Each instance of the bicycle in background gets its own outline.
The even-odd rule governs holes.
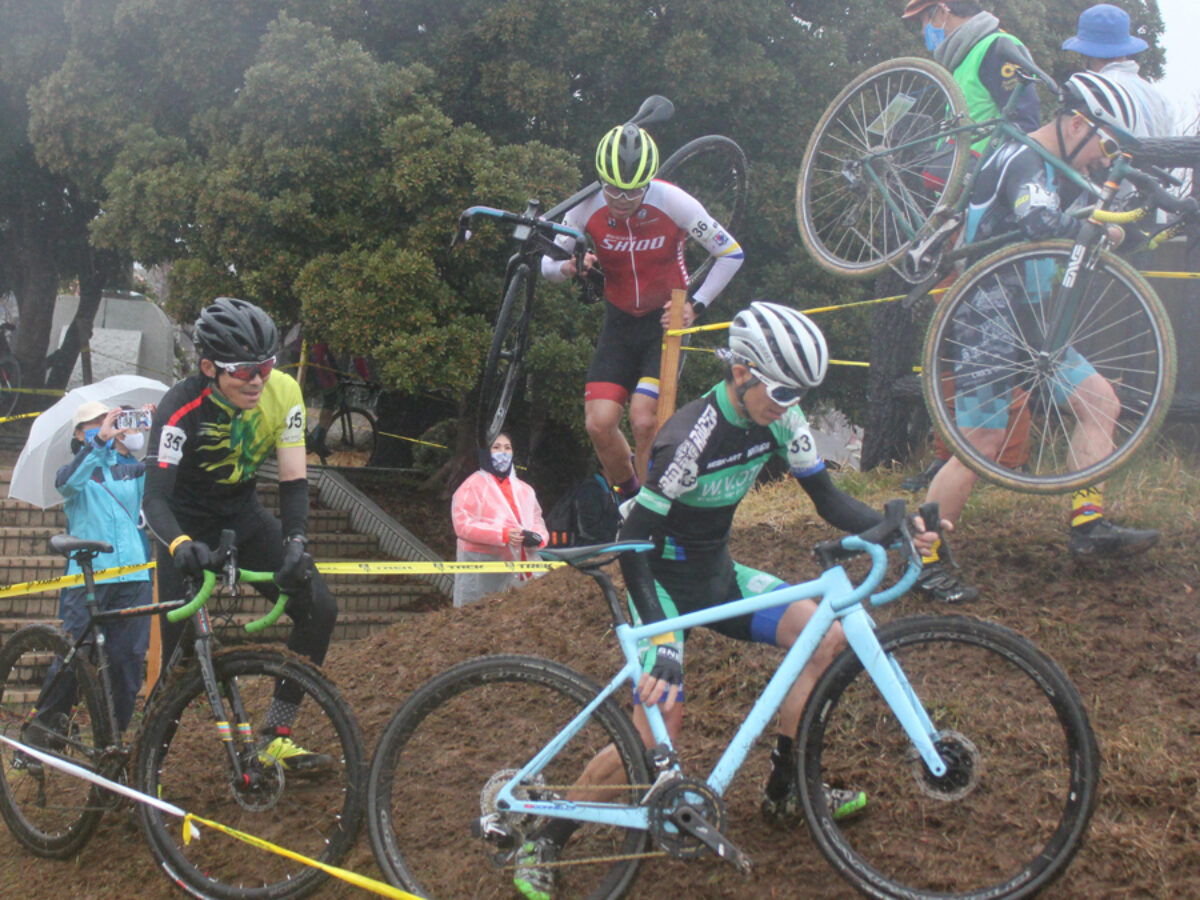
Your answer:
[[[650,543],[623,543],[541,551],[595,578],[607,602],[625,665],[603,688],[559,662],[523,655],[482,657],[462,663],[428,681],[403,704],[385,728],[372,761],[368,790],[368,825],[377,862],[390,882],[425,897],[512,897],[517,854],[550,819],[570,819],[579,826],[553,863],[558,897],[621,898],[646,857],[716,857],[749,874],[752,859],[730,833],[724,793],[825,634],[839,621],[849,644],[816,684],[797,731],[797,782],[812,839],[837,871],[860,891],[876,898],[1014,898],[1031,896],[1061,875],[1082,842],[1096,802],[1101,762],[1085,705],[1061,669],[1027,640],[1002,626],[961,616],[904,617],[877,628],[868,610],[898,600],[915,582],[922,565],[907,525],[903,501],[890,502],[883,523],[861,535],[823,541],[814,548],[826,571],[815,580],[639,627],[631,627],[605,566],[621,553],[648,551]],[[658,746],[648,753],[629,716],[627,699],[642,672],[637,641],[812,597],[820,605],[706,778],[684,774],[657,705],[645,709]],[[825,786],[865,789],[870,805],[852,824],[835,820]],[[589,785],[587,802],[574,798],[580,772],[602,752],[624,778]],[[908,561],[904,577],[881,591],[890,546],[899,546]],[[839,561],[864,554],[870,557],[871,571],[856,585]],[[486,738],[470,733],[463,722],[487,722]],[[936,506],[920,509],[925,522],[938,521]]]
[[[17,328],[12,322],[0,322],[0,418],[11,415],[17,406],[20,396],[19,389],[22,383],[20,366],[12,349],[8,337]]]
[[[208,607],[218,577],[210,571],[191,599],[111,611],[95,609],[93,557],[112,548],[106,543],[59,535],[50,539],[51,548],[81,565],[87,591],[88,627],[77,641],[52,625],[32,624],[17,631],[0,648],[0,733],[39,751],[178,806],[188,812],[237,829],[333,866],[346,855],[361,828],[365,764],[363,738],[351,711],[334,686],[311,664],[285,651],[239,647],[217,650]],[[248,859],[242,842],[216,835],[185,842],[183,822],[147,805],[139,805],[140,824],[154,857],[169,877],[194,895],[229,900],[303,897],[317,889],[328,876],[316,869],[267,852]],[[79,852],[92,836],[104,813],[121,805],[120,797],[0,742],[0,811],[17,841],[37,856],[66,860]],[[192,641],[184,640],[149,695],[133,736],[126,741],[117,726],[103,633],[97,626],[122,617],[165,613],[174,621],[190,617]],[[309,754],[305,760],[278,758],[258,738],[269,706],[281,682],[293,686],[302,696],[295,732]],[[237,569],[232,532],[225,532],[218,552],[222,584],[231,592],[239,582],[268,581],[273,575]],[[287,597],[283,593],[269,615],[244,626],[252,634],[266,628],[281,616]],[[36,715],[45,698],[65,695],[66,702],[52,705],[67,709],[45,721]],[[184,664],[183,646],[192,646],[195,656]]]
[[[501,303],[480,381],[477,424],[480,446],[489,446],[503,429],[507,414],[521,387],[525,354],[528,347],[536,280],[542,254],[562,261],[573,255],[553,242],[558,234],[574,237],[577,271],[584,272],[583,256],[588,250],[585,236],[554,221],[600,189],[595,181],[544,213],[539,200],[531,199],[521,214],[483,206],[470,207],[461,214],[451,247],[469,239],[471,219],[481,214],[513,226],[512,238],[519,243],[519,249],[507,262]],[[662,163],[656,178],[674,183],[700,201],[707,211],[735,235],[745,210],[747,186],[747,164],[744,152],[732,139],[718,135],[706,135],[684,144]],[[630,123],[644,126],[669,120],[674,112],[673,103],[656,94],[646,99]],[[684,252],[689,285],[699,282],[712,264],[712,256],[690,241]],[[603,274],[596,266],[585,276],[579,276],[584,303],[599,300],[603,294]]]

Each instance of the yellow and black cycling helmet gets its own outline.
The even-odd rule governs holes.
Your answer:
[[[658,170],[659,156],[655,142],[646,131],[632,124],[615,127],[604,136],[597,147],[595,163],[598,177],[603,182],[624,190],[633,190],[647,186]]]

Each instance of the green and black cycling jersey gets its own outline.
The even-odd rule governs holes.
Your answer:
[[[168,543],[180,534],[177,522],[233,515],[254,498],[257,470],[270,453],[280,448],[304,446],[305,408],[299,385],[289,374],[276,370],[269,375],[258,403],[252,410],[241,410],[228,403],[214,388],[212,380],[202,375],[191,376],[170,389],[157,407],[149,439],[145,511],[149,524],[159,538]]]
[[[753,486],[761,469],[773,455],[782,457],[825,521],[851,533],[865,530],[879,521],[879,513],[836,488],[816,447],[812,432],[799,405],[787,408],[782,418],[770,425],[758,425],[737,414],[724,383],[720,383],[702,397],[678,410],[657,434],[652,451],[649,478],[639,492],[621,530],[621,540],[653,540],[656,549],[647,554],[625,554],[620,565],[637,612],[644,622],[659,621],[664,615],[653,584],[655,573],[694,561],[701,570],[705,559],[725,550],[736,507]],[[723,603],[728,597],[711,597],[710,604]]]

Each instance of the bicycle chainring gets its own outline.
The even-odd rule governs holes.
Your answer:
[[[708,784],[696,779],[680,776],[656,786],[645,799],[649,814],[649,832],[657,846],[673,857],[687,859],[695,858],[710,852],[710,848],[698,838],[680,829],[671,817],[682,807],[689,807],[700,815],[719,833],[724,831],[727,819],[724,801]]]

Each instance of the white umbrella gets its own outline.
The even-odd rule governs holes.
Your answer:
[[[24,447],[12,472],[9,496],[47,509],[64,501],[54,486],[56,471],[71,460],[70,441],[73,431],[71,422],[75,409],[88,401],[99,401],[109,407],[128,405],[135,407],[158,402],[168,389],[167,385],[153,379],[135,375],[118,375],[72,390],[35,419]]]

